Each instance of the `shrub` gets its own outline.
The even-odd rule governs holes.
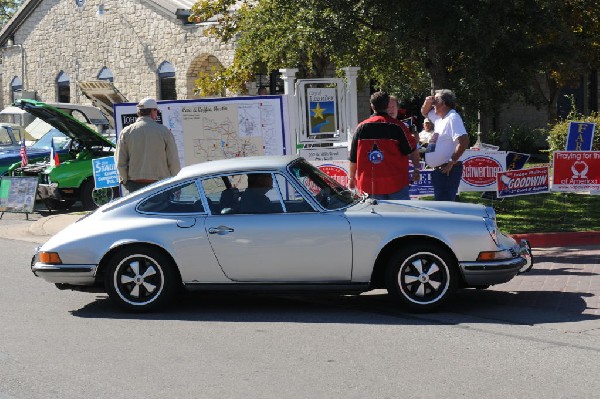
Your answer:
[[[491,131],[486,134],[485,143],[499,146],[499,149],[505,151],[511,151],[529,154],[535,153],[548,148],[545,139],[545,132],[541,129],[534,129],[522,126],[509,126],[501,131]]]

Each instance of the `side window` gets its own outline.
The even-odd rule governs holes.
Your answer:
[[[283,175],[275,174],[278,186],[281,193],[283,197],[283,201],[286,209],[286,212],[290,213],[301,212],[316,212],[312,207],[306,200],[287,180]]]
[[[233,214],[267,214],[289,212],[315,212],[312,207],[282,175],[275,173],[258,173],[237,174],[204,179],[202,183],[209,205],[212,214],[222,215]],[[282,195],[284,208],[282,206]]]
[[[157,194],[147,199],[138,206],[139,212],[172,214],[199,213],[205,212],[202,204],[200,195],[195,181],[174,187]]]
[[[13,144],[10,136],[7,129],[3,127],[0,127],[0,145],[9,145]]]

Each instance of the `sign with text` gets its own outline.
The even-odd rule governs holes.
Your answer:
[[[348,173],[349,175],[349,161],[345,160],[339,160],[335,161],[310,161],[313,165],[345,187],[347,187],[349,182]]]
[[[38,177],[10,177],[7,176],[0,178],[0,212],[33,213],[38,184]]]
[[[92,160],[93,164],[93,172],[95,184],[95,188],[98,189],[119,186],[119,177],[115,162],[114,157],[110,157],[105,157]]]
[[[581,122],[570,122],[568,131],[566,147],[566,151],[591,151],[592,148],[593,138],[595,127],[595,123]]]
[[[337,112],[336,101],[337,97],[335,88],[307,88],[307,94],[309,118],[309,135],[334,134],[338,131],[337,122]]]
[[[600,151],[556,151],[553,156],[554,166],[552,191],[595,191],[600,190]]]
[[[549,191],[549,167],[535,167],[532,168],[499,172],[497,176],[497,198],[540,193]]]
[[[411,197],[416,197],[428,195],[433,195],[434,191],[432,182],[431,178],[432,170],[423,170],[423,168],[420,172],[420,180],[417,182],[412,182],[410,185],[410,190],[409,192]]]
[[[310,161],[323,161],[348,160],[348,147],[317,147],[315,148],[304,148],[299,150],[299,154],[307,160]]]
[[[462,179],[459,187],[459,191],[495,191],[497,187],[497,174],[506,170],[506,151],[482,151],[466,150],[461,158],[463,165]]]
[[[508,152],[506,158],[506,170],[515,170],[522,169],[530,158],[530,154],[526,154],[513,152]]]

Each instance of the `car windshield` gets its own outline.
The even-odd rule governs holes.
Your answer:
[[[54,143],[54,148],[57,150],[63,149],[67,147],[70,139],[60,131],[56,129],[51,129],[35,143],[30,147],[40,149],[50,149],[52,140]]]
[[[348,207],[361,199],[359,195],[348,189],[336,181],[336,180],[304,160],[298,160],[291,164],[288,168],[291,174],[297,178],[308,190],[313,196],[325,209],[332,210]]]

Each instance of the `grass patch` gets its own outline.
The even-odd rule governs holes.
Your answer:
[[[494,207],[497,213],[498,225],[503,232],[511,234],[526,233],[559,232],[600,231],[600,195],[593,195],[570,193],[561,193],[555,192],[540,194],[511,197],[504,198],[502,201],[485,199],[481,198],[481,192],[461,192],[460,197],[460,202],[478,203]]]

